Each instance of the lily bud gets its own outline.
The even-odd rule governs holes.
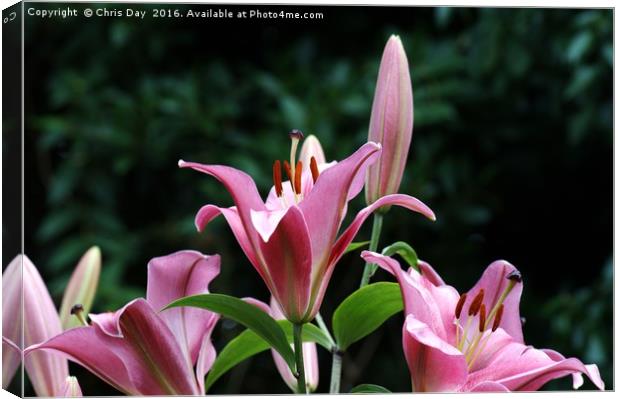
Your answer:
[[[368,141],[380,143],[382,147],[380,159],[369,167],[366,174],[365,196],[368,206],[386,195],[397,193],[401,182],[411,142],[414,117],[412,88],[407,58],[399,36],[392,35],[385,46],[379,70],[372,108],[369,128]],[[387,211],[390,207],[383,207],[380,211]]]
[[[72,274],[64,293],[60,311],[60,319],[64,330],[81,325],[80,321],[75,317],[71,315],[71,309],[76,304],[81,304],[83,307],[83,314],[88,314],[93,302],[97,288],[101,267],[101,252],[98,246],[93,246],[83,255]]]
[[[66,380],[62,394],[59,396],[66,397],[82,397],[83,395],[79,384],[77,378],[73,376],[69,376]]]
[[[2,388],[4,389],[8,386],[15,374],[21,362],[21,358],[22,316],[21,312],[22,306],[22,275],[21,268],[22,258],[19,254],[11,262],[2,274],[2,351]]]
[[[317,164],[321,165],[322,164],[326,163],[325,155],[321,145],[317,137],[313,135],[309,135],[304,141],[299,155],[299,159],[303,165],[311,166],[311,158],[314,157]]]
[[[61,333],[62,329],[58,314],[48,291],[37,269],[27,256],[23,256],[23,269],[24,327],[24,348],[41,343]],[[25,357],[25,367],[37,396],[55,397],[62,391],[68,374],[68,363],[66,358],[62,355],[40,351],[29,355]]]

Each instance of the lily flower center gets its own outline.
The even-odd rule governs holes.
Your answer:
[[[455,308],[456,338],[455,345],[465,356],[468,367],[471,370],[478,356],[483,352],[490,337],[499,327],[504,311],[504,301],[516,284],[522,281],[520,273],[515,270],[505,277],[509,280],[509,283],[488,312],[486,306],[483,302],[485,293],[484,289],[480,289],[470,304],[467,313],[467,319],[464,326],[461,325],[460,318],[467,298],[467,294],[462,294],[459,299]],[[477,325],[471,326],[476,317],[479,319]]]
[[[274,161],[273,168],[273,182],[276,195],[282,203],[283,208],[290,206],[284,191],[282,177],[282,167],[289,181],[294,200],[296,204],[303,200],[305,192],[302,183],[302,174],[304,166],[301,161],[296,161],[297,150],[299,143],[303,138],[303,133],[297,129],[293,129],[288,133],[291,140],[290,161],[285,160],[282,162],[279,160]],[[312,155],[309,166],[313,183],[315,183],[319,176],[319,171],[317,161]]]

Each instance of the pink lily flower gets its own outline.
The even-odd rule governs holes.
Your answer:
[[[406,164],[412,136],[414,113],[412,88],[407,57],[399,36],[392,35],[386,44],[381,61],[374,96],[369,127],[368,140],[380,143],[383,147],[383,152],[380,160],[368,168],[366,176],[365,196],[367,204],[371,204],[379,198],[385,195],[397,193],[400,185]]]
[[[175,308],[159,313],[160,309],[174,300],[185,296],[208,293],[208,285],[220,272],[220,259],[219,255],[207,256],[195,251],[180,251],[170,255],[152,259],[149,263],[146,300],[141,298],[132,301],[116,312],[89,315],[93,324],[68,330],[40,344],[28,347],[24,353],[30,356],[49,351],[59,353],[84,367],[117,389],[129,395],[204,395],[204,377],[212,365],[216,355],[210,337],[219,315],[199,308]],[[80,310],[74,308],[74,312],[85,323],[85,319]]]
[[[405,195],[392,195],[381,198],[359,212],[349,227],[338,238],[338,232],[345,214],[347,202],[358,194],[363,186],[363,177],[368,165],[375,161],[380,152],[380,145],[370,142],[365,144],[349,157],[321,172],[316,162],[312,162],[308,171],[301,162],[295,162],[296,149],[302,133],[293,130],[290,162],[284,161],[284,167],[290,181],[282,181],[280,162],[274,162],[274,185],[264,203],[261,198],[254,182],[250,176],[234,168],[218,165],[205,165],[181,160],[178,165],[183,168],[191,168],[212,176],[221,182],[231,195],[235,206],[226,208],[210,204],[203,206],[196,215],[195,222],[198,231],[202,231],[211,220],[220,214],[224,216],[245,254],[262,278],[288,320],[295,323],[311,321],[318,311],[334,267],[366,218],[377,208],[386,205],[398,205],[423,214],[434,221],[434,213],[418,199]]]
[[[517,269],[506,261],[497,261],[489,265],[476,285],[466,293],[460,296],[454,288],[445,284],[430,265],[420,261],[420,273],[412,268],[406,273],[395,259],[365,250],[361,255],[366,261],[375,263],[395,276],[401,288],[406,319],[403,329],[403,348],[410,371],[414,391],[530,391],[537,390],[550,380],[572,375],[575,390],[583,383],[582,373],[586,374],[600,390],[605,390],[596,364],[585,365],[576,358],[566,358],[557,352],[547,349],[537,349],[524,344],[519,311],[519,305],[522,288],[521,276]]]
[[[312,342],[304,342],[302,346],[306,386],[307,392],[314,392],[318,386],[319,380],[318,357],[316,343]],[[271,349],[272,354],[276,367],[282,378],[287,385],[292,391],[297,393],[297,380],[290,370],[287,364],[275,349]],[[285,319],[281,309],[276,301],[271,296],[270,305],[253,298],[244,298],[245,301],[256,306],[277,320],[281,320]]]

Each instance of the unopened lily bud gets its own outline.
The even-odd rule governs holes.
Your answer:
[[[79,384],[77,378],[73,376],[66,377],[65,385],[62,394],[59,396],[66,397],[82,397],[83,395]]]
[[[317,137],[313,135],[309,135],[304,141],[299,155],[299,159],[303,165],[311,166],[311,158],[314,157],[317,164],[322,164],[326,163],[325,155],[321,145]]]
[[[82,325],[79,319],[71,315],[71,309],[76,304],[82,304],[84,315],[88,314],[94,299],[98,284],[101,267],[101,252],[98,246],[92,246],[81,258],[73,273],[65,290],[60,311],[60,319],[64,330]]]
[[[369,128],[368,141],[380,143],[382,147],[382,152],[379,159],[367,169],[365,190],[366,203],[370,205],[385,195],[397,193],[401,182],[411,142],[414,116],[412,88],[407,58],[401,41],[398,36],[392,35],[385,46],[379,70],[372,108]],[[388,207],[383,207],[380,211],[387,211]]]

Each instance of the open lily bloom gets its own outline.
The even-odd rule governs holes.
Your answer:
[[[231,195],[235,206],[225,208],[209,204],[204,206],[198,211],[195,221],[198,230],[202,231],[213,218],[221,214],[225,217],[243,251],[262,278],[281,308],[287,319],[295,323],[311,321],[319,309],[334,267],[366,218],[377,208],[386,205],[398,205],[423,214],[434,221],[434,213],[419,200],[407,195],[391,195],[383,197],[360,211],[347,229],[338,238],[338,232],[345,214],[347,202],[358,194],[363,187],[365,172],[369,164],[375,161],[380,152],[380,146],[372,142],[367,143],[347,158],[321,171],[316,161],[304,169],[302,162],[295,162],[295,154],[300,132],[294,131],[290,162],[284,162],[284,169],[290,180],[282,182],[282,171],[279,160],[274,163],[274,185],[265,203],[261,198],[254,182],[250,176],[243,172],[227,166],[202,164],[179,161],[180,167],[193,169],[211,175],[221,182]]]
[[[318,386],[319,379],[318,358],[316,343],[312,342],[304,342],[302,346],[306,386],[307,392],[314,392]],[[271,349],[272,354],[276,367],[282,378],[287,385],[293,392],[297,393],[297,379],[292,373],[286,362],[276,350]],[[285,318],[278,304],[272,296],[270,301],[270,305],[253,298],[244,298],[245,301],[258,307],[276,320],[281,320]]]
[[[146,299],[136,299],[115,312],[90,315],[92,325],[73,328],[42,343],[26,348],[25,355],[34,355],[43,350],[60,352],[72,360],[80,364],[117,389],[129,395],[204,395],[204,377],[212,365],[216,355],[211,340],[211,333],[218,319],[217,314],[199,308],[177,308],[159,312],[165,305],[184,296],[208,293],[208,285],[220,272],[220,259],[218,255],[207,256],[195,251],[180,251],[167,256],[155,258],[149,262]],[[83,315],[78,311],[77,316],[85,323]]]
[[[414,391],[532,391],[538,389],[550,380],[572,375],[575,390],[583,383],[582,373],[586,374],[599,389],[604,390],[604,385],[596,365],[585,365],[576,358],[567,358],[552,350],[544,349],[540,350],[524,344],[519,311],[519,303],[522,290],[521,276],[515,267],[505,261],[496,261],[487,268],[478,282],[469,292],[460,296],[453,287],[445,285],[437,273],[426,263],[420,261],[420,273],[412,268],[406,273],[395,259],[364,250],[362,257],[368,262],[376,263],[396,277],[400,285],[403,297],[406,319],[403,329],[403,348],[410,371]]]

